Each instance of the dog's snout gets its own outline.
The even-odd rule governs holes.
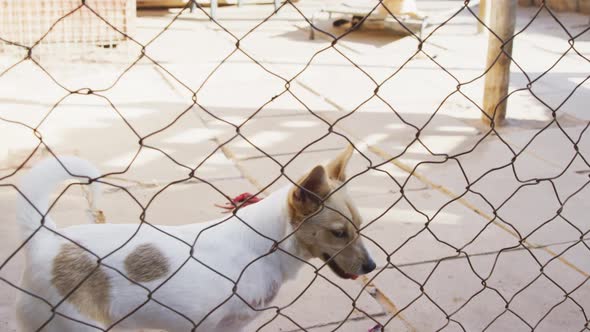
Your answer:
[[[369,273],[376,269],[376,264],[370,257],[369,260],[362,265],[363,274],[364,273]]]

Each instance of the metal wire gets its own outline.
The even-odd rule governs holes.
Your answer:
[[[274,320],[280,317],[286,319],[303,331],[307,329],[287,314],[286,310],[299,300],[319,278],[329,283],[350,300],[352,308],[342,320],[334,324],[333,331],[339,330],[345,322],[360,319],[352,317],[353,311],[361,312],[368,320],[380,325],[383,330],[421,300],[429,302],[445,316],[445,322],[435,330],[440,331],[451,325],[464,331],[468,330],[458,317],[462,310],[483,292],[490,291],[497,295],[504,304],[503,311],[485,324],[485,331],[504,316],[511,315],[517,317],[530,331],[534,330],[557,308],[566,302],[575,304],[585,323],[579,330],[588,330],[589,318],[583,305],[571,295],[588,281],[588,276],[576,287],[568,291],[543,270],[552,262],[559,259],[571,248],[580,244],[590,250],[584,239],[590,230],[581,229],[562,214],[564,206],[589,184],[590,180],[580,184],[578,189],[566,197],[560,196],[555,183],[578,157],[590,169],[587,158],[579,150],[578,146],[590,123],[588,122],[577,138],[566,131],[557,116],[560,108],[590,77],[589,75],[576,86],[559,106],[553,108],[532,90],[533,84],[542,78],[569,53],[573,52],[586,61],[590,61],[583,53],[576,49],[576,40],[590,29],[572,35],[549,7],[542,3],[529,22],[509,39],[502,41],[505,46],[529,27],[543,11],[547,12],[568,36],[569,47],[550,68],[533,80],[515,59],[505,52],[514,66],[526,77],[527,87],[511,91],[507,98],[521,91],[527,91],[540,103],[551,110],[553,119],[537,132],[520,151],[515,151],[502,136],[494,122],[470,149],[453,155],[433,152],[420,136],[447,100],[456,94],[464,97],[486,117],[484,110],[463,91],[462,87],[485,76],[490,67],[469,82],[462,82],[423,48],[424,44],[441,28],[461,14],[468,13],[487,29],[489,33],[499,38],[471,9],[469,0],[465,0],[462,6],[435,26],[425,37],[419,37],[393,13],[389,14],[418,42],[416,51],[390,75],[380,83],[338,47],[341,40],[357,29],[358,24],[338,36],[323,30],[311,20],[290,0],[284,2],[241,37],[236,36],[219,21],[213,18],[194,0],[186,4],[159,33],[146,43],[141,43],[103,18],[100,13],[85,1],[81,0],[78,6],[60,18],[33,45],[23,45],[0,37],[0,41],[23,49],[27,55],[0,73],[0,78],[27,60],[34,64],[57,85],[69,93],[52,106],[35,127],[0,116],[0,121],[26,129],[39,140],[36,147],[14,171],[0,178],[4,182],[11,179],[42,148],[59,161],[59,157],[45,140],[40,127],[59,104],[70,95],[92,95],[104,99],[117,113],[139,142],[140,147],[124,170],[117,172],[106,173],[88,182],[95,181],[124,192],[141,208],[140,222],[135,231],[122,245],[103,256],[99,256],[67,236],[42,224],[1,263],[0,271],[41,231],[49,231],[81,248],[96,259],[97,266],[60,301],[54,304],[30,291],[2,277],[2,282],[45,303],[54,314],[36,331],[42,331],[56,315],[102,331],[109,331],[150,302],[156,303],[176,314],[179,320],[186,320],[192,327],[191,331],[196,331],[207,317],[233,298],[237,298],[253,310],[274,312],[273,316],[256,330],[262,330]],[[398,187],[401,196],[389,206],[383,206],[384,212],[360,228],[361,236],[375,245],[386,257],[387,261],[371,277],[360,292],[352,295],[325,276],[325,263],[318,267],[302,260],[316,274],[299,295],[286,305],[255,308],[238,294],[237,285],[248,267],[266,256],[278,251],[300,260],[278,245],[291,237],[298,229],[279,242],[267,237],[238,216],[239,206],[225,219],[203,231],[190,243],[146,221],[146,212],[154,200],[171,186],[197,179],[225,197],[233,205],[230,194],[222,191],[212,182],[199,175],[201,166],[216,153],[237,139],[241,139],[279,167],[280,171],[273,180],[259,189],[258,195],[264,192],[283,177],[295,185],[297,180],[290,177],[283,171],[308,148],[330,135],[336,135],[348,141],[369,165],[367,169],[352,175],[338,190],[369,171],[377,172],[391,179]],[[110,87],[94,90],[89,88],[70,90],[49,72],[32,55],[33,51],[60,22],[84,7],[130,42],[141,48],[140,54],[117,78]],[[235,42],[235,47],[209,74],[195,90],[173,74],[150,55],[146,48],[168,30],[192,6],[196,7]],[[191,105],[164,126],[142,136],[117,108],[105,93],[111,89],[141,60],[146,60],[163,71],[193,96]],[[199,93],[227,60],[236,53],[241,53],[263,70],[284,83],[284,89],[250,115],[239,125],[233,124],[199,102]],[[292,83],[309,68],[316,57],[332,49],[373,83],[373,93],[355,107],[332,122],[326,120],[305,103],[292,89]],[[288,78],[275,72],[241,47],[241,42],[285,7],[290,7],[303,17],[311,29],[331,41],[330,45],[314,53],[298,73]],[[283,164],[243,134],[241,129],[271,102],[282,95],[290,95],[312,116],[328,126],[325,134],[308,143]],[[145,290],[146,300],[105,329],[60,313],[60,306],[100,267],[110,270]],[[380,88],[419,55],[426,57],[456,83],[456,89],[447,95],[422,126],[418,126],[407,120],[380,93]],[[142,228],[152,228],[186,246],[192,254],[159,285],[151,290],[130,278],[122,271],[105,263],[106,259],[132,241]],[[380,163],[374,163],[345,133],[336,129],[337,124],[352,115],[372,99],[379,100],[388,107],[392,115],[414,131],[414,137],[400,153]],[[235,280],[196,258],[194,251],[199,238],[218,225],[235,217],[252,231],[274,243],[272,250],[249,263]],[[232,293],[199,321],[195,321],[181,312],[153,297],[154,293],[191,261],[196,262],[234,285]],[[195,168],[177,160],[164,150],[146,143],[147,138],[167,130],[195,107],[201,112],[234,129],[234,135],[222,142]],[[418,209],[406,195],[409,181],[419,176],[417,169],[423,165],[452,162],[458,165],[467,184],[464,191],[455,195],[431,216]],[[183,178],[169,183],[156,192],[144,206],[126,187],[109,182],[108,176],[123,174],[129,170],[142,150],[155,151],[185,170],[187,175]],[[516,171],[515,162],[544,130],[555,125],[572,145],[576,152],[562,172],[552,177],[522,179]],[[482,199],[493,213],[488,223],[465,246],[457,247],[441,238],[429,226],[444,208],[462,199],[467,195],[474,195]],[[554,215],[526,235],[497,211],[525,187],[549,184],[560,206]],[[371,287],[371,282],[390,269],[396,270],[420,290],[420,294],[384,321],[376,320],[384,314],[371,314],[356,305],[363,291]],[[479,279],[482,287],[452,312],[436,302],[426,289],[426,285],[441,263],[464,258],[474,275]],[[408,237],[395,250],[388,250],[377,241],[362,233],[368,227],[379,222],[380,218],[404,201],[427,220],[422,229]],[[417,280],[404,271],[404,264],[393,263],[391,258],[413,239],[423,234],[428,234],[444,245],[454,250],[457,254],[430,261],[435,265],[423,282]],[[489,283],[502,254],[510,251],[526,251],[539,265],[539,273],[511,296],[507,296]],[[579,240],[568,243],[566,248],[544,263],[539,262],[531,250],[538,249],[527,241],[533,234],[559,217],[579,232]],[[500,225],[515,235],[518,241],[516,245],[485,254],[494,256],[493,267],[487,275],[482,275],[473,267],[473,258],[481,254],[469,254],[463,249],[473,242],[492,224]],[[472,153],[486,138],[492,136],[498,138],[511,152],[513,158],[509,163],[489,169],[478,178],[470,181],[461,163],[461,157]],[[538,321],[530,322],[510,304],[540,278],[548,280],[560,290],[563,297],[543,314]],[[501,204],[494,204],[474,187],[490,174],[503,169],[511,170],[520,185]],[[405,181],[401,182],[381,167],[399,159],[416,143],[435,157],[442,157],[441,161],[421,161],[411,169]],[[71,184],[62,191],[47,212],[45,217],[70,187],[77,184]],[[8,182],[0,186],[11,188],[24,196],[16,184]],[[359,22],[361,24],[383,4],[376,2],[370,13]]]

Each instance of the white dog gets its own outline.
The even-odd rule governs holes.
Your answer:
[[[354,149],[350,148],[326,166],[317,166],[301,179],[298,186],[290,185],[270,195],[259,203],[241,209],[230,218],[181,226],[157,226],[130,224],[84,224],[58,230],[49,216],[42,218],[42,214],[47,214],[49,195],[60,182],[73,178],[56,159],[45,160],[29,172],[19,187],[26,198],[20,197],[17,217],[25,238],[32,237],[26,247],[27,261],[21,287],[44,300],[23,293],[16,307],[21,331],[92,331],[114,327],[128,329],[146,328],[173,331],[238,331],[271,302],[285,281],[295,276],[306,259],[320,258],[341,278],[350,278],[373,271],[375,266],[358,233],[361,219],[351,199],[343,189],[336,190],[345,180],[344,170]],[[59,159],[72,175],[95,178],[100,175],[89,162],[73,157],[63,157]]]

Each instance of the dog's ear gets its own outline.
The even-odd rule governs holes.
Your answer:
[[[348,163],[353,153],[354,149],[352,145],[349,145],[346,149],[326,166],[327,171],[329,178],[343,182],[346,180],[345,170]]]
[[[303,214],[308,214],[314,212],[319,206],[322,198],[326,197],[330,193],[331,189],[328,180],[328,175],[325,168],[319,164],[311,170],[298,184],[291,193],[291,200],[297,210]]]

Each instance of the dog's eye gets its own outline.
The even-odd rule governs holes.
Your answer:
[[[331,232],[335,237],[339,238],[343,238],[347,237],[347,232],[344,230],[332,230]]]

